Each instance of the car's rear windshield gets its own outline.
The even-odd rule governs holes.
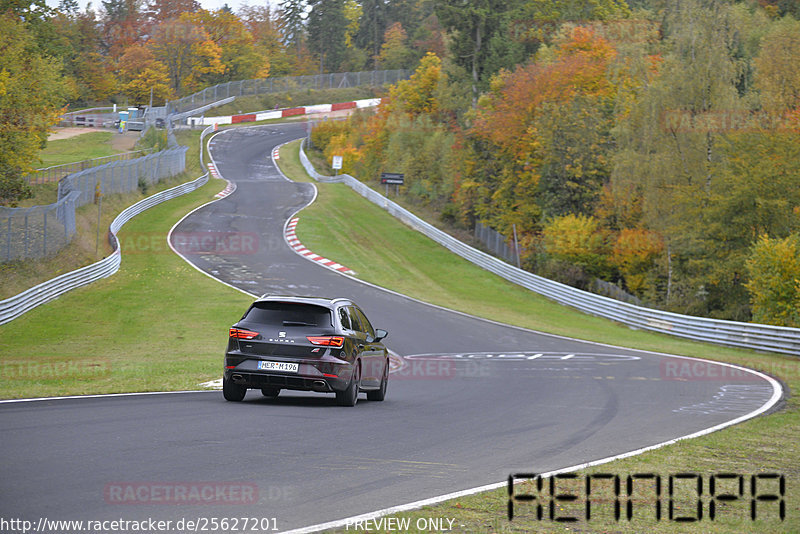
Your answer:
[[[305,326],[328,327],[332,326],[330,309],[324,307],[301,303],[265,302],[254,303],[244,319],[253,323],[276,326]]]

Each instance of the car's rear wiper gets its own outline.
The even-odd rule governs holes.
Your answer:
[[[314,327],[318,325],[314,323],[310,323],[299,321],[292,321],[284,320],[282,324],[284,325],[282,326],[305,326]]]

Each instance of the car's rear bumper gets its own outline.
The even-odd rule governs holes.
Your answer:
[[[341,391],[346,389],[348,380],[330,377],[315,377],[273,373],[241,372],[225,369],[225,377],[235,384],[257,389],[266,388],[273,388],[306,391],[329,392]]]
[[[306,391],[329,392],[342,391],[347,388],[353,373],[353,367],[350,363],[336,359],[329,359],[313,361],[297,361],[299,368],[298,372],[262,370],[258,369],[258,358],[243,358],[241,354],[226,355],[225,362],[224,377],[233,383],[255,389],[268,388],[274,388]],[[271,361],[292,361],[279,358],[270,358]]]

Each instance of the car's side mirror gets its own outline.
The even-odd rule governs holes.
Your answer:
[[[386,330],[380,329],[376,329],[376,335],[373,341],[378,342],[388,336],[388,332]]]

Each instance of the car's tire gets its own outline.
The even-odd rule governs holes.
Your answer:
[[[264,397],[273,398],[277,398],[281,390],[280,388],[272,387],[263,387],[265,388],[261,388],[261,392]]]
[[[341,406],[346,406],[351,407],[356,405],[358,399],[360,376],[360,365],[357,361],[352,379],[345,390],[336,392],[336,397],[337,403]]]
[[[387,389],[388,381],[388,374],[389,366],[387,361],[379,389],[367,392],[367,399],[371,401],[383,401],[385,398]]]
[[[226,401],[239,402],[243,400],[245,396],[247,391],[247,387],[233,383],[233,382],[223,377],[223,395]]]

